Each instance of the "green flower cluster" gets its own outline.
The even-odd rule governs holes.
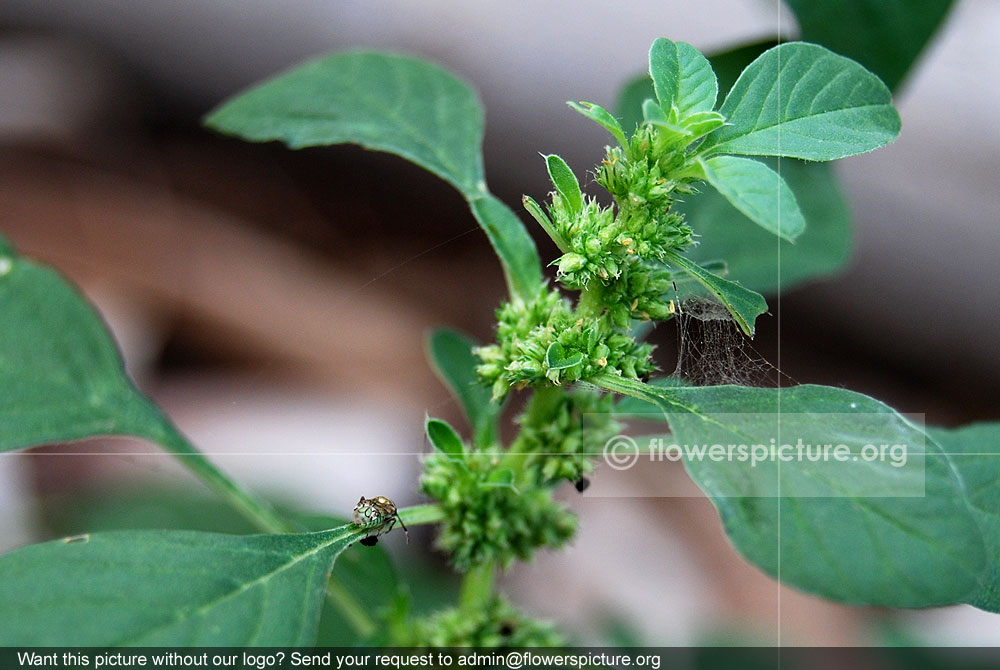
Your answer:
[[[648,375],[656,369],[651,360],[653,346],[635,340],[622,332],[606,317],[581,316],[557,291],[542,286],[534,299],[529,302],[517,300],[505,303],[497,311],[497,343],[477,348],[476,353],[482,363],[476,368],[480,378],[492,387],[494,399],[502,399],[512,386],[539,385],[558,385],[583,379],[602,372],[609,372],[637,379]]]
[[[494,596],[485,607],[472,609],[456,607],[437,612],[409,623],[397,642],[397,646],[432,648],[455,647],[551,647],[565,645],[567,641],[547,622],[535,620],[521,613],[502,597]]]
[[[528,560],[537,547],[559,547],[571,538],[576,531],[577,519],[569,509],[554,500],[550,489],[529,481],[522,491],[515,487],[513,470],[500,468],[501,454],[472,451],[462,457],[436,452],[425,458],[421,487],[422,492],[438,501],[445,514],[437,541],[439,547],[451,554],[454,567],[463,572],[476,565],[492,561],[506,569],[515,559]]]
[[[607,208],[583,194],[572,171],[558,155],[545,157],[555,187],[547,213],[528,196],[523,202],[564,253],[552,263],[557,266],[556,280],[565,288],[581,291],[580,305],[574,310],[558,291],[543,285],[532,300],[507,302],[498,311],[497,343],[476,350],[481,362],[477,370],[484,382],[492,386],[494,400],[503,398],[513,386],[565,384],[606,372],[641,379],[653,371],[650,345],[637,343],[627,332],[631,320],[667,320],[677,312],[672,296],[673,274],[664,264],[668,252],[680,251],[694,243],[694,234],[681,215],[671,210],[680,195],[693,192],[693,183],[703,178],[693,152],[697,133],[685,126],[673,126],[665,121],[643,122],[627,141],[618,129],[621,145],[608,148],[606,158],[598,168],[595,180],[611,194],[616,204]]]
[[[629,267],[629,271],[618,280],[607,285],[601,293],[601,301],[605,306],[614,325],[623,329],[627,328],[633,319],[642,321],[657,320],[668,320],[675,315],[677,307],[674,299],[669,297],[674,292],[675,274],[661,264],[642,261],[637,261]]]
[[[646,212],[631,208],[619,208],[616,216],[613,208],[600,206],[595,200],[587,198],[581,212],[576,214],[569,210],[561,196],[554,192],[550,212],[554,230],[565,239],[570,250],[552,263],[557,266],[557,280],[568,289],[577,290],[587,289],[595,279],[607,285],[628,276],[632,267],[641,259],[662,260],[666,251],[684,248],[692,243],[693,234],[681,215],[666,211]]]
[[[691,136],[686,130],[659,124],[645,123],[636,128],[625,147],[620,146],[608,147],[606,157],[598,168],[595,181],[610,193],[621,211],[629,213],[639,210],[653,210],[653,214],[663,213],[676,202],[677,196],[694,192],[693,183],[702,179],[692,152],[688,148],[691,143]],[[659,231],[668,237],[683,240],[668,228]],[[677,225],[686,228],[681,220],[673,219]]]
[[[557,279],[569,289],[586,289],[594,278],[609,286],[619,281],[632,282],[648,273],[649,261],[662,261],[667,250],[682,250],[694,242],[693,232],[680,214],[670,211],[679,195],[693,192],[693,182],[701,179],[695,161],[688,152],[689,136],[682,130],[654,124],[642,124],[624,146],[608,147],[606,157],[596,172],[596,181],[613,196],[617,207],[602,207],[593,199],[583,198],[583,208],[578,212],[557,189],[553,194],[549,212],[555,237],[561,238],[564,253],[555,263],[558,267]]]
[[[582,390],[575,390],[565,393],[537,392],[532,398],[526,410],[517,420],[521,428],[515,447],[517,451],[525,455],[524,467],[535,469],[541,482],[545,484],[553,484],[563,480],[578,482],[593,470],[592,459],[601,452],[605,443],[620,431],[620,425],[613,418],[613,396]]]

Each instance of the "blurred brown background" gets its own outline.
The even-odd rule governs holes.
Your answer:
[[[21,251],[58,267],[80,285],[110,323],[133,375],[215,459],[253,485],[314,509],[345,513],[360,494],[389,494],[401,504],[415,503],[424,411],[459,423],[459,413],[424,361],[422,336],[429,327],[451,323],[486,341],[504,288],[498,264],[460,196],[438,179],[394,157],[343,147],[297,151],[224,139],[198,127],[199,116],[239,88],[313,54],[362,46],[407,51],[443,63],[480,90],[487,111],[486,170],[494,192],[514,206],[524,192],[540,198],[549,187],[538,151],[559,153],[577,167],[596,163],[606,138],[562,103],[583,98],[611,106],[621,83],[644,69],[647,45],[661,33],[710,51],[777,34],[795,35],[793,17],[772,2],[738,0],[613,3],[436,2],[157,2],[9,0],[0,11],[0,229]],[[761,320],[754,347],[794,381],[846,386],[945,425],[998,418],[1000,282],[997,277],[1000,147],[995,35],[1000,33],[1000,5],[990,0],[961,0],[898,96],[905,131],[894,146],[838,165],[855,212],[856,258],[843,276],[769,300],[775,318]],[[1000,633],[995,617],[965,607],[901,615],[834,606],[780,587],[744,563],[728,545],[712,508],[678,470],[676,487],[692,497],[572,500],[583,520],[575,547],[516,569],[506,582],[518,601],[578,632],[582,639],[599,641],[608,620],[622,621],[649,643],[690,644],[728,630],[755,642],[797,644],[880,644],[880,625],[932,643],[992,644]],[[38,537],[34,497],[148,481],[187,482],[186,475],[147,445],[119,441],[83,445],[95,457],[21,456],[0,460],[3,548]],[[654,333],[668,370],[675,329],[668,325]],[[555,249],[536,235],[545,258]],[[624,560],[629,571],[606,569]]]

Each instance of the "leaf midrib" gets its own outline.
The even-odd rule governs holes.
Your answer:
[[[352,529],[357,530],[351,525],[346,525],[329,531],[322,531],[316,535],[324,535],[338,531],[342,531],[330,539],[321,542],[308,551],[297,555],[293,555],[292,559],[248,582],[242,584],[230,591],[203,604],[196,609],[184,612],[184,616],[179,618],[175,616],[172,620],[147,630],[140,635],[117,641],[113,644],[121,646],[133,646],[138,642],[187,620],[201,615],[212,608],[239,596],[260,584],[265,584],[270,579],[286,570],[290,569],[310,557],[349,537]]]
[[[777,127],[783,125],[788,125],[800,121],[810,119],[815,119],[830,114],[834,114],[847,111],[862,110],[868,108],[892,108],[891,104],[885,103],[879,103],[840,108],[833,110],[829,110],[825,112],[781,120],[776,123],[762,126],[756,126],[746,132],[739,134],[727,137],[722,141],[714,145],[707,150],[708,153],[724,153],[726,152],[719,149],[736,140],[741,139],[753,134],[763,132]],[[797,134],[806,136],[802,132]]]

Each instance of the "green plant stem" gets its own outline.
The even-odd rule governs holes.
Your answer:
[[[671,397],[671,388],[654,387],[640,381],[608,373],[602,373],[587,380],[588,383],[604,389],[645,401],[659,408],[665,420],[669,423],[669,415],[672,411],[695,415],[708,422],[722,426],[719,422],[709,414],[705,414],[696,407],[686,404],[678,398]],[[676,390],[684,387],[672,387]]]
[[[156,410],[160,432],[157,441],[161,446],[174,455],[195,475],[220,495],[262,531],[269,533],[287,533],[299,530],[275,512],[268,503],[247,491],[207,459],[173,424],[163,413]],[[366,639],[376,632],[377,624],[364,607],[340,582],[331,578],[327,583],[326,598],[344,617],[355,632]],[[433,523],[444,518],[440,506],[429,504],[411,507],[398,511],[408,526]]]
[[[268,503],[258,498],[241,487],[213,464],[192,444],[179,431],[162,413],[160,424],[164,435],[157,442],[174,455],[194,474],[231,504],[256,526],[266,533],[284,533],[297,531],[292,524],[279,516]],[[344,617],[353,630],[362,637],[369,637],[376,631],[376,623],[357,599],[337,579],[329,578],[326,587],[326,598]]]
[[[207,459],[173,424],[164,414],[156,410],[161,434],[156,442],[169,452],[178,457],[179,461],[210,488],[219,494],[253,524],[265,533],[283,533],[296,532],[300,530],[277,513],[270,504],[246,490]]]
[[[459,596],[459,606],[463,609],[472,610],[481,608],[487,604],[492,597],[494,580],[496,570],[494,562],[489,562],[473,567],[464,575]]]
[[[424,525],[439,522],[443,520],[445,515],[443,509],[437,504],[423,504],[400,509],[397,513],[401,520],[408,526]]]
[[[160,434],[156,440],[161,446],[174,455],[196,476],[233,506],[263,532],[275,534],[298,531],[291,523],[279,516],[267,502],[251,494],[213,464],[179,431],[167,417],[154,406],[150,405],[157,415]],[[326,598],[344,617],[353,630],[362,637],[369,637],[376,631],[376,623],[357,599],[337,580],[329,578],[326,587]]]
[[[557,404],[564,395],[564,391],[561,387],[549,386],[534,389],[527,409],[528,415],[540,413],[547,414],[551,412],[552,406]],[[519,481],[519,475],[523,472],[526,455],[522,452],[526,443],[520,439],[522,431],[519,431],[517,437],[511,442],[510,446],[503,455],[499,468],[505,468],[511,470],[515,476],[515,481]],[[529,415],[527,421],[537,423],[537,420],[533,422]]]
[[[591,283],[590,287],[582,289],[580,295],[577,307],[578,316],[598,318],[604,310],[603,295],[603,287],[596,281]]]
[[[607,373],[602,373],[588,379],[587,382],[603,389],[649,402],[659,407],[663,410],[665,401],[653,393],[648,385],[637,380],[624,378],[618,375]]]

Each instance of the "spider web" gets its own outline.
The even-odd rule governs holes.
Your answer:
[[[751,340],[744,335],[735,321],[723,305],[706,297],[689,297],[681,302],[675,321],[677,328],[677,363],[672,375],[690,385],[705,386],[730,384],[757,387],[774,387],[786,376],[752,347]]]

